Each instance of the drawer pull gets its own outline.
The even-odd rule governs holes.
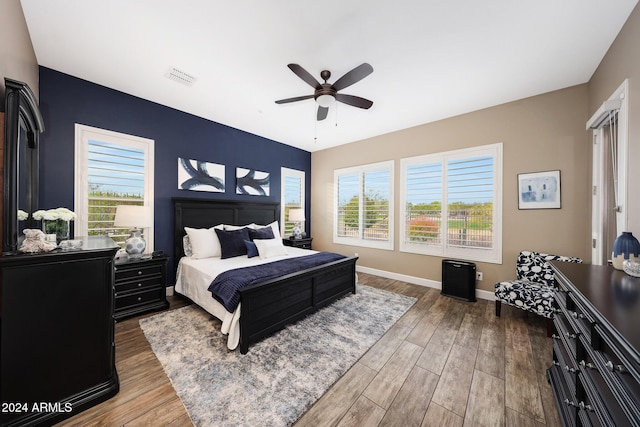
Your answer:
[[[561,338],[560,336],[556,334],[552,334],[551,338],[552,337],[553,339],[557,339],[556,340]]]
[[[142,283],[138,283],[138,287],[142,287]]]
[[[136,274],[141,275],[144,273],[142,271],[137,271],[139,272]]]
[[[621,365],[614,365],[612,361],[607,361],[605,365],[608,371],[613,372],[626,373],[627,371],[625,367]]]
[[[552,365],[557,366],[558,366],[558,367],[562,365],[557,361],[553,360],[552,363]]]
[[[140,301],[142,300],[142,297],[138,297],[137,300]]]
[[[566,371],[571,373],[575,373],[578,371],[574,368],[570,367],[567,365],[566,364],[565,369]]]
[[[569,332],[565,332],[565,334],[568,338],[575,339],[577,338],[577,334],[572,334]]]
[[[593,408],[591,405],[583,403],[585,402],[583,401],[581,401],[578,405],[580,409],[585,410],[592,412],[594,412]]]
[[[567,398],[565,398],[564,401],[565,404],[569,406],[573,406],[576,407],[579,405],[577,405],[572,401],[571,401]]]
[[[578,363],[584,368],[594,369],[596,368],[594,364],[590,363],[586,363],[585,360],[582,360]]]
[[[575,311],[573,312],[572,313],[572,317],[574,317],[576,319],[581,319],[585,318],[585,315],[581,313]]]

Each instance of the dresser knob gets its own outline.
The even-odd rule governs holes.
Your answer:
[[[569,400],[570,399],[565,398],[564,401],[565,404],[569,406],[573,406],[575,407],[577,406],[574,402]]]
[[[560,339],[560,336],[556,334],[552,334],[552,338],[558,340],[556,339]]]
[[[585,318],[584,314],[574,311],[573,313],[572,311],[572,317],[574,317],[576,319],[581,319]]]
[[[565,332],[565,336],[569,337],[567,338],[576,339],[577,337],[577,335],[576,334],[572,334],[569,332]]]
[[[571,373],[575,373],[577,370],[574,368],[570,367],[567,365],[566,364],[565,369],[566,371]]]
[[[141,287],[142,285],[142,283],[138,283],[138,287]]]
[[[595,365],[591,364],[593,363],[588,363],[584,361],[586,360],[582,360],[578,363],[584,368],[595,369]]]
[[[578,405],[580,409],[585,410],[592,412],[594,411],[591,405],[583,403],[585,402],[583,401],[581,401]]]
[[[605,365],[608,371],[609,370],[611,372],[616,372],[616,371],[620,373],[626,373],[627,371],[625,367],[621,365],[614,365],[612,361],[607,361]]]
[[[143,299],[140,297],[139,296],[137,300],[140,301]]]
[[[141,275],[143,274],[142,271],[137,271],[139,272],[136,274]]]

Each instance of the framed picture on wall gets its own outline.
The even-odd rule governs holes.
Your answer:
[[[518,209],[561,209],[561,191],[560,170],[553,171],[548,171],[518,174]]]

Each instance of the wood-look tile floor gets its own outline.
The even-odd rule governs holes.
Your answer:
[[[370,275],[359,273],[360,283],[416,297],[418,301],[375,345],[298,420],[294,427],[315,426],[558,426],[560,422],[552,393],[544,375],[551,359],[552,340],[547,338],[544,319],[504,305],[501,318],[495,317],[494,303],[482,300],[472,303],[441,296],[439,290]],[[120,392],[116,396],[65,421],[59,426],[141,426],[191,426],[190,419],[139,327],[140,316],[116,324],[116,365],[120,380]],[[186,304],[181,298],[170,297],[171,310]]]

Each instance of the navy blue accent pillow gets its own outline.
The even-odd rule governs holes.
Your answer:
[[[221,250],[221,258],[223,259],[230,258],[247,254],[247,249],[244,243],[245,240],[250,240],[247,227],[236,230],[224,230],[214,229],[220,242]]]
[[[244,243],[246,247],[247,251],[247,255],[249,259],[250,258],[260,255],[259,254],[256,244],[251,241],[249,241],[245,240]]]
[[[255,239],[271,239],[275,238],[272,228],[269,226],[270,227],[265,227],[257,229],[249,229],[249,235],[252,241]]]

